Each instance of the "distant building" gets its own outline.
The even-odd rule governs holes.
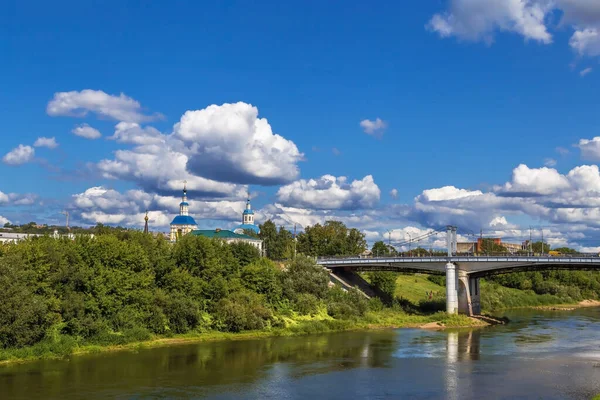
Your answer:
[[[252,209],[250,201],[250,197],[248,197],[245,209],[242,214],[242,224],[237,227],[234,232],[238,234],[242,234],[246,231],[252,231],[257,234],[259,233],[259,228],[255,225],[254,220],[254,212]]]
[[[263,246],[263,240],[244,234],[240,234],[227,230],[216,229],[214,230],[195,230],[191,232],[191,235],[197,236],[201,236],[209,238],[214,238],[221,239],[228,243],[233,243],[244,242],[252,245],[258,249],[262,254]]]
[[[171,242],[175,242],[184,235],[189,234],[211,238],[221,239],[228,243],[245,242],[250,244],[255,247],[262,253],[263,249],[263,241],[255,237],[250,236],[243,233],[246,228],[258,234],[259,230],[254,224],[254,213],[251,206],[249,197],[245,209],[242,214],[242,224],[234,231],[218,229],[212,230],[198,230],[198,227],[193,217],[189,215],[189,205],[187,201],[187,191],[185,183],[184,185],[182,201],[180,204],[180,213],[173,220],[171,224],[170,237]],[[147,215],[145,218],[146,223],[145,228],[145,232],[147,228]]]
[[[522,243],[520,244],[503,242],[501,238],[478,238],[477,242],[461,242],[457,243],[457,253],[483,253],[490,250],[485,248],[485,243],[490,242],[503,247],[506,248],[509,253],[515,253],[522,250],[526,249],[526,245]]]
[[[197,229],[197,225],[193,217],[189,215],[189,205],[187,201],[187,193],[186,184],[184,181],[184,186],[182,200],[180,204],[180,213],[173,220],[170,225],[170,241],[173,242],[177,241],[177,239]]]
[[[37,237],[41,237],[46,236],[46,234],[32,234],[12,232],[0,232],[0,243],[15,243],[32,238]],[[55,239],[59,239],[65,237],[69,239],[74,240],[76,235],[72,233],[64,234],[59,234],[57,229],[49,236]],[[89,234],[90,237],[95,237],[95,234]]]

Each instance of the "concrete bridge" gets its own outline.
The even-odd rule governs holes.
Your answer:
[[[318,264],[333,271],[388,271],[429,273],[446,275],[446,302],[448,313],[460,313],[468,315],[476,315],[481,313],[479,278],[497,274],[513,272],[541,270],[600,270],[600,257],[596,254],[578,254],[558,256],[541,255],[535,256],[502,255],[486,256],[456,255],[456,235],[449,228],[448,233],[448,255],[441,257],[386,257],[364,258],[360,257],[338,258],[322,258],[317,260]]]

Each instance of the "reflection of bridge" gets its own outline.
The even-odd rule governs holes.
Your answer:
[[[404,272],[420,272],[446,275],[446,296],[447,310],[450,314],[459,312],[468,315],[481,314],[479,278],[491,275],[511,272],[554,269],[571,270],[600,270],[600,257],[588,255],[552,256],[462,256],[456,255],[456,242],[452,242],[452,234],[449,230],[448,251],[448,257],[395,257],[361,258],[357,257],[345,258],[330,258],[318,259],[317,263],[333,271],[341,269],[347,271],[379,271],[384,270]]]

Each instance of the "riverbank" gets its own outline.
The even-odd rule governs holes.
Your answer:
[[[257,331],[246,331],[234,333],[214,331],[196,332],[168,337],[151,335],[143,340],[134,340],[130,342],[121,344],[101,344],[81,342],[69,336],[56,335],[51,339],[47,339],[33,346],[16,349],[6,349],[0,350],[0,366],[44,359],[61,359],[78,355],[119,351],[135,351],[148,348],[205,342],[260,339],[272,337],[288,337],[324,333],[352,331],[408,328],[426,329],[477,328],[489,326],[489,322],[483,320],[462,315],[450,315],[440,312],[434,314],[424,315],[408,314],[402,311],[385,310],[377,312],[369,312],[361,320],[336,320],[323,315],[319,315],[312,317],[299,317],[287,320],[286,328],[274,328]]]
[[[561,304],[555,305],[543,306],[525,307],[539,310],[556,311],[572,311],[581,308],[596,307],[600,307],[600,301],[594,300],[584,300],[580,302],[575,304]]]

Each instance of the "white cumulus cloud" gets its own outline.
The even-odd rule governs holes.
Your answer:
[[[384,131],[387,127],[387,123],[379,118],[377,118],[373,121],[367,119],[360,121],[360,125],[363,129],[366,134],[379,138],[382,136]]]
[[[320,178],[307,180],[302,179],[280,188],[277,193],[277,198],[279,202],[287,206],[298,207],[298,208],[305,207],[316,209],[349,209],[372,208],[379,202],[380,196],[380,189],[375,183],[371,175],[367,175],[361,180],[355,180],[349,183],[346,177],[337,177],[330,175],[325,175]]]
[[[540,168],[529,168],[526,164],[521,164],[513,170],[512,181],[505,184],[504,188],[506,192],[510,192],[540,195],[547,195],[569,188],[569,183],[566,177],[562,175],[555,169],[546,167]]]
[[[390,196],[395,199],[398,197],[398,190],[395,188],[390,191]]]
[[[600,161],[600,137],[595,137],[592,139],[581,139],[577,145],[581,152],[581,157],[586,160],[593,161]]]
[[[482,40],[489,42],[493,41],[494,32],[498,30],[517,33],[526,38],[544,43],[549,43],[553,40],[551,34],[547,31],[544,20],[549,8],[542,1],[514,0],[450,0],[449,10],[434,15],[427,25],[428,29],[436,32],[442,37],[456,36],[462,39],[475,41]]]
[[[78,136],[88,139],[97,139],[101,137],[102,136],[100,132],[96,129],[92,127],[85,123],[75,127],[72,131],[72,133]]]
[[[173,136],[184,143],[186,153],[189,157],[187,168],[191,172],[213,180],[246,184],[252,183],[269,185],[288,182],[298,177],[299,171],[297,163],[303,159],[303,154],[298,149],[294,142],[274,133],[266,118],[258,118],[258,109],[250,104],[239,102],[234,104],[211,105],[201,110],[187,111],[175,126]]]
[[[142,122],[157,119],[161,115],[145,115],[139,102],[128,96],[122,93],[119,95],[110,95],[100,90],[85,89],[81,91],[59,92],[55,93],[53,99],[47,104],[47,114],[51,116],[62,116],[83,117],[87,115],[91,112],[101,117],[106,117],[120,121],[137,122]]]
[[[594,70],[590,67],[588,68],[586,68],[580,71],[580,73],[579,73],[581,77],[584,77],[593,71]]]
[[[56,141],[55,137],[47,138],[49,137],[38,137],[33,146],[36,147],[46,147],[50,149],[54,149],[58,147],[58,143]]]
[[[11,223],[11,221],[10,220],[6,218],[1,215],[0,216],[0,227],[5,225],[7,223]]]
[[[33,147],[20,144],[20,145],[6,154],[4,156],[2,160],[5,164],[12,165],[20,165],[31,161],[35,154],[35,150]]]

